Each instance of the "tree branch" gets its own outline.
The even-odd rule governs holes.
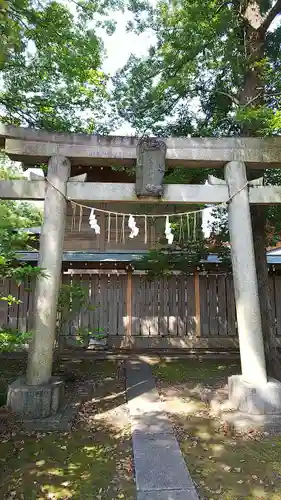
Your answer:
[[[271,24],[274,20],[278,14],[281,14],[281,0],[277,0],[275,4],[268,13],[265,18],[262,24],[259,29],[260,32],[262,33],[266,33],[269,28]]]
[[[238,106],[239,104],[239,100],[237,96],[236,98],[236,96],[223,91],[217,90],[215,90],[215,93],[223,95],[228,97],[234,104]]]

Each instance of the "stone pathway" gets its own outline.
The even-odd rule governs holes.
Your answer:
[[[137,500],[198,500],[198,496],[185,463],[168,417],[164,412],[154,381],[150,366],[139,361],[128,360],[126,366],[127,399],[132,430],[132,435],[137,493]]]

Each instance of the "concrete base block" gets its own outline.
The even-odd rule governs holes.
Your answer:
[[[7,406],[16,414],[24,418],[40,419],[49,417],[56,414],[58,411],[62,402],[64,390],[64,381],[56,377],[52,377],[49,383],[41,386],[33,386],[27,385],[24,377],[21,377],[11,384],[8,389]]]
[[[267,383],[259,386],[248,383],[243,380],[242,375],[236,375],[229,377],[228,382],[229,400],[232,407],[242,413],[250,415],[280,415],[281,420],[281,382],[274,379],[269,379]]]

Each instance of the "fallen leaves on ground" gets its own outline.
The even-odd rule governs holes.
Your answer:
[[[212,361],[204,364],[204,370],[205,380],[201,374],[197,377],[200,370],[200,363],[187,360],[178,362],[164,363],[153,368],[162,401],[166,407],[189,470],[199,493],[201,499],[225,500],[256,499],[281,500],[281,438],[251,429],[247,433],[235,432],[232,426],[225,422],[221,422],[211,410],[206,401],[216,390],[221,394],[226,390],[227,376],[231,374],[229,367],[224,370],[219,369],[220,364]],[[236,365],[233,365],[234,373],[240,372]],[[172,374],[171,380],[168,378]],[[175,378],[179,374],[178,380]]]
[[[124,381],[117,364],[105,361],[67,363],[67,373],[76,373],[72,381],[67,382],[67,394],[70,396],[76,392],[81,381],[92,382],[97,386],[93,396],[82,405],[71,432],[60,433],[38,432],[25,432],[20,429],[14,429],[3,436],[0,446],[0,498],[4,500],[47,500],[78,500],[92,498],[99,500],[135,500],[135,490],[130,432],[126,421]]]

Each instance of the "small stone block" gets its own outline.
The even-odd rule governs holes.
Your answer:
[[[280,414],[281,418],[281,382],[274,379],[269,379],[267,383],[259,386],[255,386],[243,380],[242,375],[232,375],[228,380],[229,399],[234,408],[243,413],[253,415],[275,415]]]
[[[16,414],[23,418],[28,418],[37,419],[46,418],[56,414],[58,411],[62,402],[64,391],[64,381],[54,377],[52,377],[49,383],[41,386],[33,386],[27,385],[24,377],[21,377],[11,384],[8,389],[7,406]]]

